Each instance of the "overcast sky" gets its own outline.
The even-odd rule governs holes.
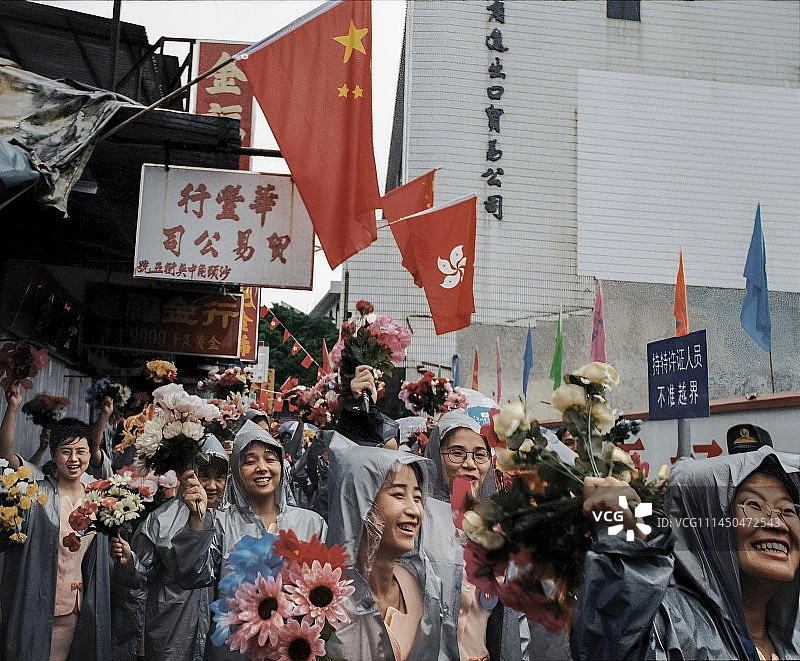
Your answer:
[[[259,41],[320,4],[319,0],[146,0],[122,0],[122,21],[145,26],[151,44],[161,37],[186,37],[208,40],[243,42]],[[375,154],[380,188],[384,185],[405,16],[405,0],[374,0],[373,5],[373,105]],[[314,267],[314,290],[310,292],[283,290],[263,290],[266,303],[285,301],[307,313],[329,288],[332,279],[339,279],[341,268],[332,274],[323,253],[318,251]],[[67,1],[48,1],[43,3],[68,9],[111,18],[114,4],[111,0],[71,0]],[[253,147],[274,148],[275,143],[262,116],[257,120]],[[273,159],[254,158],[252,169],[268,172],[287,172],[285,165]],[[185,46],[167,53],[186,56]]]

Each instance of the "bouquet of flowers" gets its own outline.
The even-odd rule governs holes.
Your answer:
[[[45,393],[39,393],[23,405],[21,410],[24,414],[28,415],[34,424],[44,427],[49,426],[59,419],[64,411],[70,404],[69,398],[52,395]]]
[[[323,376],[315,385],[309,388],[302,386],[297,386],[284,396],[291,412],[297,412],[299,418],[303,421],[314,425],[319,428],[331,427],[335,423],[336,417],[341,410],[340,381],[338,373],[332,373]]]
[[[0,350],[0,388],[7,390],[12,386],[17,384],[29,391],[32,387],[32,378],[38,374],[49,361],[49,356],[46,349],[37,349],[26,341],[22,340],[17,342],[7,342]]]
[[[63,538],[62,544],[72,552],[79,551],[82,537],[91,532],[103,533],[109,536],[116,536],[121,529],[131,530],[145,510],[143,491],[152,500],[153,494],[143,482],[135,483],[131,473],[113,475],[109,478],[97,480],[84,486],[86,497],[83,503],[70,513],[68,520],[73,532]]]
[[[198,389],[212,393],[215,398],[226,400],[229,395],[234,393],[245,394],[251,390],[253,382],[252,373],[252,368],[242,368],[237,366],[228,368],[220,372],[217,368],[209,371],[207,378],[198,382]]]
[[[333,348],[330,356],[331,364],[340,368],[343,397],[348,404],[358,406],[365,412],[369,411],[369,394],[363,393],[360,402],[351,402],[352,397],[350,384],[355,375],[355,368],[360,365],[367,365],[372,368],[378,391],[384,386],[380,380],[383,374],[391,375],[395,363],[402,362],[411,343],[411,333],[388,316],[376,315],[372,304],[364,300],[359,300],[355,305],[361,316],[360,325],[347,321],[342,327],[339,340]]]
[[[200,446],[206,431],[202,423],[221,418],[221,413],[218,407],[197,396],[185,392],[181,384],[168,384],[153,391],[154,402],[141,413],[126,420],[123,425],[124,433],[123,441],[114,448],[121,451],[135,444],[137,453],[133,462],[140,474],[147,474],[151,469],[157,474],[164,475],[173,469],[178,475],[186,470],[198,455],[202,456]]]
[[[157,384],[163,384],[177,381],[177,368],[173,362],[162,360],[151,360],[146,363],[142,369],[143,376],[147,379]]]
[[[265,532],[259,539],[246,535],[239,541],[227,559],[235,569],[219,583],[219,599],[211,604],[216,628],[211,640],[214,645],[220,647],[224,645],[255,660],[277,659],[291,661],[333,661],[324,644],[328,641],[338,642],[335,632],[339,625],[349,623],[349,617],[343,607],[344,602],[354,591],[351,580],[341,578],[348,557],[340,546],[327,547],[315,536],[308,542],[299,541],[294,532],[281,530],[278,537]]]
[[[639,430],[639,421],[621,421],[616,424],[608,400],[611,387],[618,384],[619,378],[613,367],[603,363],[592,363],[564,377],[565,384],[553,393],[553,406],[562,411],[564,424],[579,440],[579,452],[573,463],[566,462],[549,448],[537,421],[527,419],[523,403],[514,403],[490,412],[491,422],[481,430],[496,449],[498,470],[514,478],[510,490],[496,494],[489,500],[480,502],[468,495],[465,501],[466,511],[462,525],[468,539],[465,555],[467,575],[476,586],[555,631],[569,623],[572,608],[582,585],[584,559],[591,542],[591,531],[582,511],[583,479],[588,476],[613,476],[628,482],[644,502],[652,503],[655,511],[662,507],[663,482],[647,482],[645,473],[625,451],[615,445]],[[503,574],[512,562],[516,567],[513,578],[500,583],[496,577]],[[556,587],[549,592],[544,588],[548,583]]]
[[[127,386],[118,382],[113,382],[107,377],[103,377],[93,382],[87,390],[85,401],[89,404],[101,405],[105,397],[110,397],[113,402],[113,410],[111,418],[115,420],[124,417],[124,409],[131,397],[131,389]]]
[[[47,503],[48,499],[47,494],[39,491],[36,482],[31,480],[30,470],[24,466],[20,466],[16,471],[10,468],[7,460],[0,458],[0,549],[10,542],[19,544],[24,543],[27,537],[21,530],[23,519],[19,512],[28,510],[36,504],[43,505]]]
[[[140,496],[145,507],[145,512],[148,513],[161,505],[167,500],[176,496],[179,483],[178,477],[173,469],[162,475],[157,475],[152,469],[143,477],[135,466],[131,465],[118,469],[117,474],[129,479],[128,485],[129,489],[135,489]]]
[[[450,380],[443,377],[436,377],[432,371],[426,371],[420,380],[415,382],[404,381],[398,396],[404,402],[406,407],[416,415],[426,415],[433,417],[438,414],[457,409],[467,407],[467,401],[465,396],[455,391]]]

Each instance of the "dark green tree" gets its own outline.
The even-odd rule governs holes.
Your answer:
[[[282,323],[271,332],[269,328],[270,313],[260,324],[260,338],[270,350],[269,367],[275,369],[275,381],[276,389],[290,377],[297,377],[301,385],[313,385],[317,379],[317,365],[313,364],[307,369],[302,366],[302,361],[306,354],[301,350],[295,357],[290,354],[294,342],[290,339],[284,344],[284,326],[313,358],[320,366],[322,362],[322,340],[324,339],[330,351],[338,338],[339,332],[332,320],[326,317],[311,318],[306,314],[293,308],[279,305],[271,305],[270,308]]]

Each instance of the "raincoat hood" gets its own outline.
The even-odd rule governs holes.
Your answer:
[[[213,434],[207,433],[203,439],[200,449],[201,452],[211,455],[216,458],[224,460],[227,465],[229,463],[228,456],[219,440]]]
[[[283,468],[283,450],[282,445],[260,426],[248,420],[235,435],[230,460],[230,477],[226,485],[226,502],[236,506],[242,513],[254,518],[251,504],[245,491],[240,473],[240,456],[250,443],[257,441],[264,444],[277,455],[281,465],[281,476],[279,485],[275,492],[277,506],[281,513],[285,510],[287,503],[287,493],[288,484]]]
[[[733,641],[747,641],[749,637],[743,611],[736,540],[736,529],[729,525],[702,525],[696,526],[672,525],[677,539],[674,551],[675,561],[675,575],[678,581],[703,597],[707,607],[713,614],[724,636]],[[748,476],[765,464],[771,467],[770,473],[780,477],[793,499],[797,503],[797,489],[787,471],[798,470],[780,459],[780,455],[767,446],[755,451],[731,456],[722,456],[702,461],[681,460],[676,464],[670,477],[665,503],[665,512],[675,521],[690,518],[723,521],[737,517],[732,507],[736,491]],[[800,571],[793,579],[778,590],[767,605],[766,621],[769,635],[781,658],[797,658],[798,651],[793,646],[792,637],[798,626],[798,606],[800,602]],[[747,649],[743,647],[739,650],[740,658],[747,658]]]
[[[466,428],[480,434],[482,426],[463,409],[458,409],[443,414],[429,435],[429,441],[425,449],[424,456],[432,461],[434,466],[432,480],[429,491],[434,499],[450,502],[450,487],[444,479],[444,468],[442,464],[441,447],[441,442],[448,432],[458,428]],[[496,492],[495,470],[491,461],[483,483],[479,487],[477,497],[483,501]]]
[[[329,492],[328,541],[343,546],[350,555],[351,564],[356,562],[365,525],[364,521],[371,508],[388,472],[399,464],[406,465],[416,464],[421,468],[422,482],[421,487],[424,499],[432,468],[431,462],[421,457],[400,451],[358,445],[334,431],[329,443],[330,470],[329,477]],[[420,543],[417,536],[417,548]]]

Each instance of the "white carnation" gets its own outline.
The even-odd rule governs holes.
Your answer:
[[[157,451],[161,442],[161,434],[155,435],[144,433],[137,437],[135,444],[139,453],[149,458],[153,456]]]
[[[199,422],[187,421],[182,424],[182,434],[195,440],[200,440],[205,435],[205,429]]]
[[[530,426],[526,418],[525,407],[521,402],[514,402],[503,407],[494,417],[493,421],[495,433],[502,439],[506,439],[512,435],[517,429],[528,430]]]
[[[183,427],[181,421],[174,421],[167,424],[164,428],[162,433],[165,439],[170,439],[175,437],[183,433]]]

